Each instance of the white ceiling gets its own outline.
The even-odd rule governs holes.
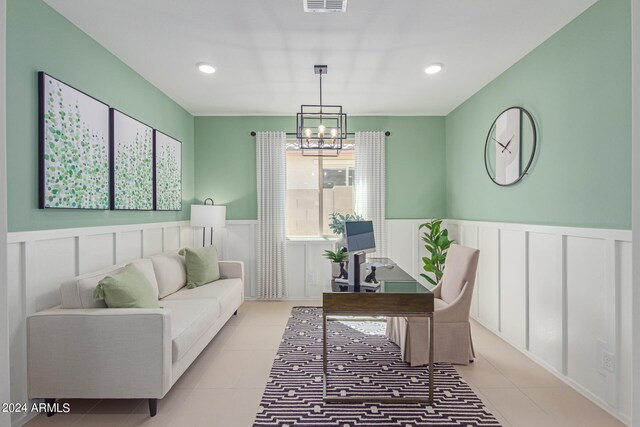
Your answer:
[[[51,6],[194,115],[251,115],[292,114],[304,103],[316,103],[318,96],[318,78],[313,72],[313,64],[328,64],[330,73],[323,79],[325,103],[342,104],[348,114],[423,115],[445,115],[593,4],[597,0],[349,0],[347,13],[312,14],[303,12],[303,0],[44,0]],[[201,74],[194,65],[201,61],[213,63],[219,71],[212,75]],[[434,61],[444,63],[441,74],[429,76],[422,70]]]

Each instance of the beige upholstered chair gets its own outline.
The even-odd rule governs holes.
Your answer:
[[[453,244],[448,252],[442,279],[432,291],[434,295],[434,362],[448,362],[456,364],[468,364],[475,356],[472,343],[469,319],[470,308],[479,255],[479,250]],[[390,340],[399,345],[402,353],[403,360],[414,366],[428,364],[429,346],[429,331],[427,318],[390,317],[387,321],[387,336]]]

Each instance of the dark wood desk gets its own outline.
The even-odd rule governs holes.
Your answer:
[[[348,292],[335,291],[323,293],[323,400],[329,402],[391,402],[414,403],[431,403],[433,399],[433,358],[434,341],[433,324],[434,296],[428,289],[414,279],[391,261],[387,259],[383,264],[392,264],[393,268],[379,267],[376,272],[377,279],[381,282],[380,287],[376,292]],[[429,317],[429,398],[409,397],[388,397],[344,396],[327,396],[327,383],[328,379],[327,366],[327,318],[333,316],[361,316],[359,315],[372,316],[403,317]],[[338,289],[334,285],[331,289]]]

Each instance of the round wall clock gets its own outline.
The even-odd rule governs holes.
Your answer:
[[[530,113],[522,107],[510,107],[499,114],[492,124],[487,135],[484,156],[486,171],[493,182],[501,186],[508,186],[519,182],[527,173],[532,163],[536,151],[537,133],[534,121]]]

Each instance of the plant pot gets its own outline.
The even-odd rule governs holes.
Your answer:
[[[336,278],[340,276],[340,263],[335,262],[331,262],[331,274],[333,278]]]

